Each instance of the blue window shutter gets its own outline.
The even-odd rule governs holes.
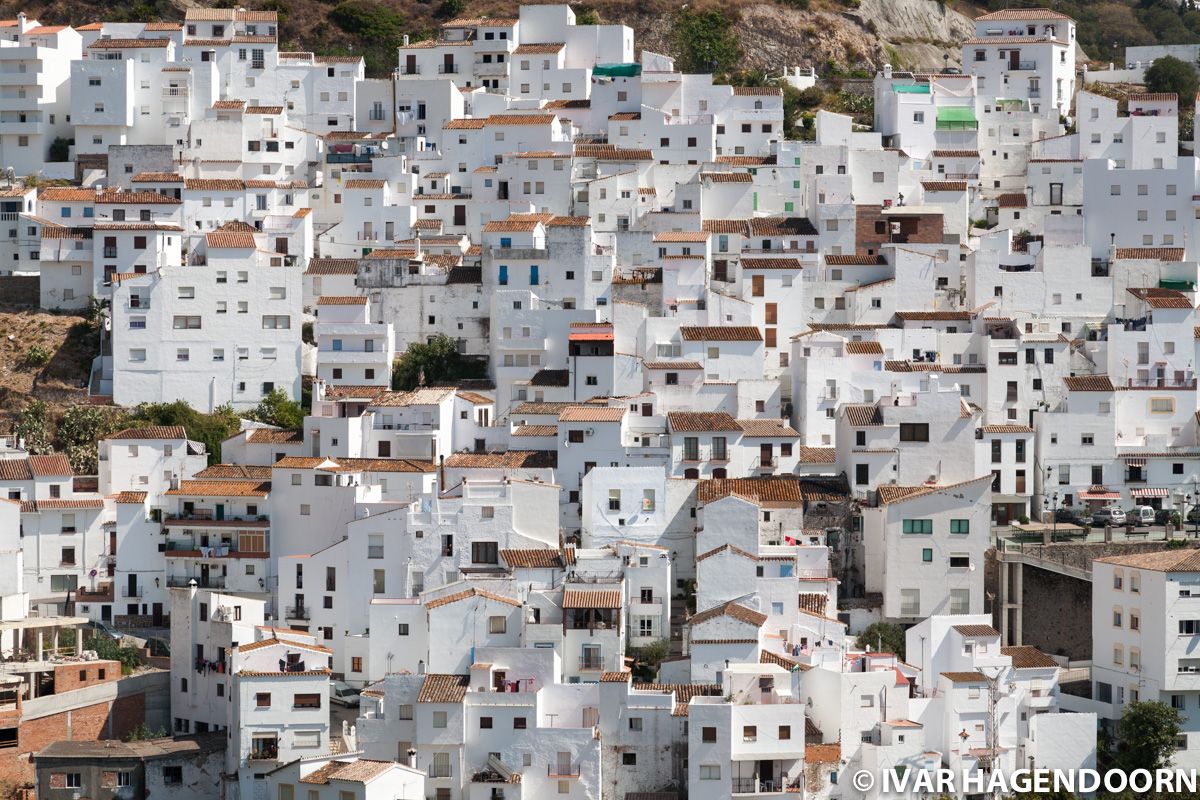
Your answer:
[[[507,285],[508,281],[508,267],[505,265],[499,265],[499,274],[498,279],[500,285]]]
[[[539,285],[539,269],[538,265],[531,265],[530,270],[530,285]]]

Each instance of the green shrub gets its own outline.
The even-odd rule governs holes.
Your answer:
[[[24,356],[24,363],[27,367],[34,368],[39,368],[48,364],[52,356],[52,352],[49,349],[37,344],[33,344],[27,349]]]

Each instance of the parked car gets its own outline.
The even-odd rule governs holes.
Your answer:
[[[1155,520],[1154,524],[1164,526],[1172,521],[1178,512],[1173,509],[1157,509],[1155,513]]]
[[[1116,506],[1112,506],[1099,509],[1092,514],[1092,526],[1101,527],[1107,525],[1120,526],[1125,524],[1126,520],[1126,515],[1123,509]]]
[[[1188,524],[1200,524],[1200,505],[1190,507],[1186,519]]]
[[[342,681],[330,681],[330,703],[350,707],[358,707],[360,703],[360,696],[358,691]]]
[[[1086,528],[1088,524],[1088,518],[1081,512],[1073,508],[1065,507],[1056,510],[1055,515],[1055,521],[1059,523],[1066,523],[1075,524]]]
[[[1149,526],[1155,524],[1155,509],[1149,506],[1136,506],[1127,513],[1127,524],[1138,526]]]

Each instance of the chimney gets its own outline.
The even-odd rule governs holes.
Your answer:
[[[890,80],[893,75],[893,69],[892,65],[885,63],[883,66],[883,78],[886,80]]]
[[[404,34],[402,40],[402,46],[407,47],[409,44],[409,34]]]
[[[26,14],[22,11],[17,14],[17,26],[19,34],[23,34],[26,30],[26,25],[27,19]]]

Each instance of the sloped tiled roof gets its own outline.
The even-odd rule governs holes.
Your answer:
[[[1089,376],[1065,376],[1062,380],[1070,391],[1087,392],[1114,392],[1114,387],[1108,375],[1091,375]]]
[[[149,426],[145,427],[127,428],[110,435],[105,438],[119,440],[174,440],[187,439],[184,426]]]
[[[1034,669],[1057,668],[1058,664],[1052,658],[1033,646],[1010,646],[1001,648],[1001,654],[1011,658],[1013,667],[1019,669]]]
[[[576,588],[569,586],[564,590],[563,608],[588,609],[617,609],[623,607],[622,593],[620,588],[598,588],[593,584],[587,584],[588,588]]]
[[[692,616],[689,621],[693,626],[722,616],[726,616],[759,628],[767,619],[767,615],[732,601],[730,601],[700,612]]]
[[[469,689],[470,681],[470,675],[444,674],[426,674],[417,698],[417,703],[461,703]]]
[[[762,341],[761,331],[755,326],[680,326],[681,337],[686,341]]]
[[[739,423],[730,414],[723,412],[686,412],[679,411],[667,413],[669,430],[677,432],[734,431],[741,431]]]

